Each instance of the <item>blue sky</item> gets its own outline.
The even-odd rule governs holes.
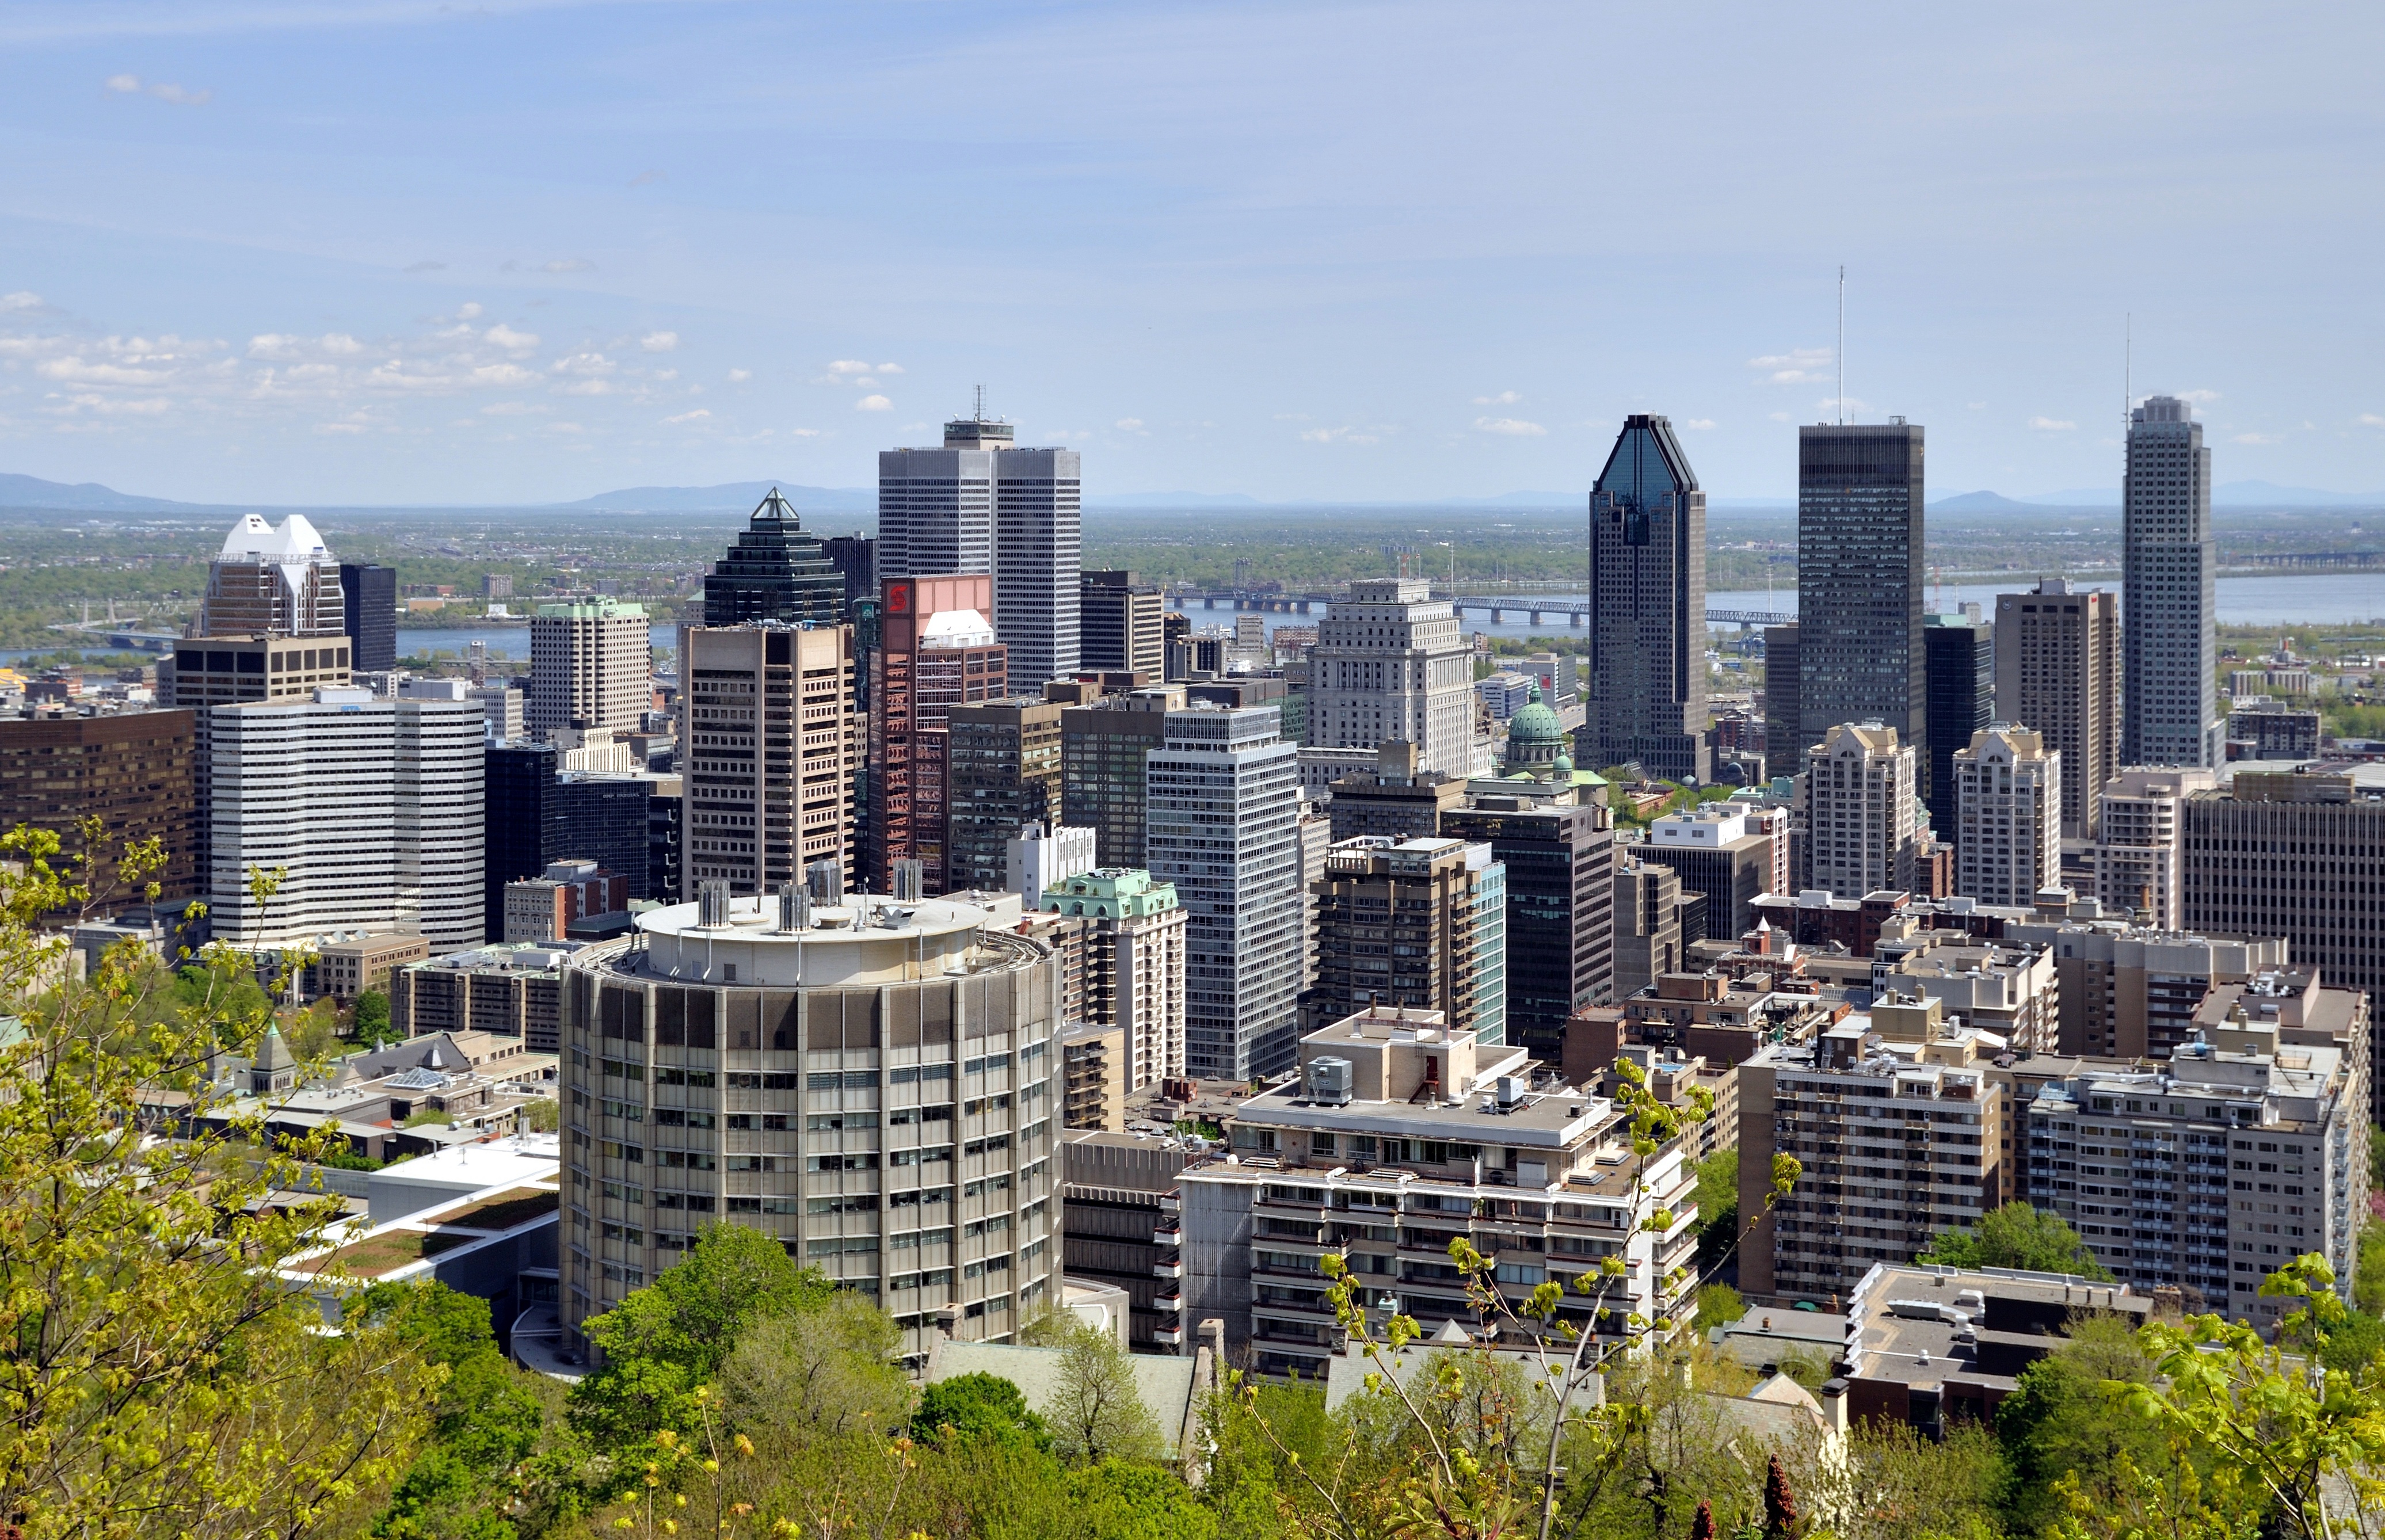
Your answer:
[[[2385,12],[2372,6],[1195,5],[423,4],[412,0],[0,3],[0,470],[213,502],[561,501],[616,485],[748,480],[865,484],[879,447],[920,441],[980,383],[1027,440],[1081,447],[1090,494],[1184,489],[1282,497],[1420,498],[1588,486],[1626,411],[1670,413],[1712,494],[1778,496],[1794,485],[1794,422],[1822,419],[1835,395],[1834,277],[1847,265],[1846,394],[1858,419],[1900,413],[1929,428],[1931,495],[2104,486],[2116,479],[2124,315],[2134,312],[2137,389],[2198,393],[2221,479],[2385,490],[2385,379],[2380,379]]]

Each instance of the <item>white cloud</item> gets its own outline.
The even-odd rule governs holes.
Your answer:
[[[899,375],[905,372],[904,369],[897,363],[882,363],[876,366],[874,372],[885,375]]]
[[[365,424],[353,421],[338,421],[316,424],[312,432],[322,435],[343,434],[359,434],[368,431]]]
[[[2374,413],[2361,413],[2356,419],[2359,424],[2375,427],[2385,427],[2385,416]]]
[[[606,377],[617,372],[618,365],[600,352],[582,352],[557,359],[552,367],[555,373],[582,377]]]
[[[2201,389],[2176,392],[2178,398],[2198,405],[2206,406],[2220,399],[2220,393],[2211,390]]]
[[[578,257],[553,259],[542,265],[541,270],[554,274],[593,271],[596,266],[593,261]]]
[[[34,312],[48,308],[41,296],[29,291],[19,291],[0,295],[0,312]]]
[[[87,363],[78,355],[45,361],[37,366],[37,372],[50,379],[79,383],[131,385],[152,385],[163,382],[170,378],[170,370],[134,368],[105,363]]]
[[[125,415],[152,416],[162,414],[170,408],[171,401],[161,397],[130,399],[89,394],[80,394],[68,398],[68,405],[64,409],[69,415],[84,408],[106,416]]]
[[[363,345],[353,336],[343,333],[331,333],[321,337],[319,344],[325,353],[339,356],[352,356],[361,354],[364,350]]]
[[[1768,371],[1766,382],[1779,384],[1822,382],[1828,377],[1820,371],[1835,356],[1830,348],[1800,348],[1782,354],[1754,357],[1747,361],[1751,369]]]
[[[727,371],[726,377],[729,382],[740,383],[750,381],[753,377],[752,371],[744,369],[733,368]]]
[[[162,82],[150,86],[149,93],[152,96],[173,105],[195,106],[203,106],[211,103],[212,94],[206,90],[189,91],[178,84]]]
[[[1377,435],[1350,426],[1303,430],[1299,436],[1303,442],[1324,444],[1347,444],[1362,445],[1373,444],[1380,441]]]
[[[855,409],[868,411],[883,411],[892,409],[893,404],[889,398],[881,394],[871,394],[861,398],[855,402]]]
[[[627,185],[631,188],[660,182],[666,180],[666,173],[659,169],[647,169],[638,174],[631,180]]]
[[[549,408],[542,404],[515,401],[490,404],[481,407],[481,411],[483,415],[503,417],[522,416],[546,412]]]
[[[518,353],[535,349],[539,344],[540,339],[537,334],[516,331],[502,321],[490,327],[482,333],[483,339],[493,345]],[[477,313],[478,307],[470,307],[472,310]]]
[[[583,426],[576,422],[557,421],[543,425],[548,432],[563,434],[580,434],[586,432]]]
[[[1781,411],[1776,411],[1767,415],[1773,420],[1785,423],[1792,420],[1791,414]]]
[[[837,359],[830,362],[826,367],[830,375],[842,376],[866,375],[873,372],[873,367],[865,361],[850,359]],[[875,372],[893,372],[880,370]]]
[[[2260,446],[2274,445],[2283,442],[2283,434],[2266,434],[2255,432],[2248,432],[2232,435],[2232,442],[2244,444]]]
[[[2056,419],[2042,416],[2035,416],[2030,419],[2029,424],[2033,430],[2054,432],[2075,431],[2078,425],[2075,421]]]
[[[663,421],[668,424],[681,424],[707,419],[712,415],[707,408],[697,408],[688,412],[665,418]]]
[[[130,73],[121,73],[108,78],[105,83],[108,90],[120,94],[137,94],[141,89],[141,81],[137,76]]]
[[[456,315],[459,319],[469,320],[476,319],[483,313],[483,308],[479,303],[468,302],[457,308]]]
[[[1484,395],[1472,398],[1472,404],[1479,406],[1509,406],[1520,403],[1523,398],[1519,394],[1512,390],[1506,390],[1492,395]]]
[[[1716,427],[1716,420],[1709,419],[1692,419],[1685,421],[1684,425],[1687,429],[1701,431],[1711,430]]]
[[[649,333],[641,340],[642,350],[651,353],[667,353],[674,350],[679,346],[680,339],[678,333],[668,331],[659,331]]]
[[[789,431],[791,436],[802,438],[821,437],[821,431],[808,428],[799,428]]]
[[[1279,413],[1273,415],[1273,419],[1279,421],[1305,421],[1310,420],[1309,414],[1300,413]]]
[[[265,333],[252,337],[247,347],[248,357],[270,359],[284,359],[296,357],[305,339],[291,335],[276,333]]]
[[[670,369],[656,370],[653,375],[654,379],[664,382],[675,381],[678,377],[678,370]]]
[[[473,383],[507,387],[516,387],[536,382],[540,377],[535,371],[512,363],[500,363],[475,368],[470,373]]]
[[[1545,436],[1547,430],[1540,424],[1522,419],[1508,418],[1496,419],[1478,418],[1473,424],[1478,430],[1493,434],[1522,437]]]
[[[581,396],[598,396],[616,394],[616,388],[611,382],[601,378],[587,378],[576,380],[557,387],[558,394]]]
[[[1130,417],[1118,419],[1114,426],[1120,431],[1129,432],[1143,433],[1147,432],[1143,420],[1138,418]]]

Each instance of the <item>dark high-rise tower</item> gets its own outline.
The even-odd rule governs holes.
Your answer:
[[[354,670],[368,671],[387,670],[394,666],[396,656],[394,638],[397,601],[395,568],[376,564],[342,563],[338,570],[343,600],[343,626],[352,644],[351,665]]]
[[[1918,747],[1925,743],[1926,669],[1923,639],[1924,430],[1894,418],[1881,425],[1825,424],[1800,428],[1799,485],[1799,689],[1804,745],[1817,744],[1835,724],[1875,721],[1895,729],[1902,743]]]
[[[705,581],[705,625],[721,627],[759,620],[834,624],[847,619],[845,578],[829,560],[818,539],[802,530],[798,513],[774,487],[750,517],[748,531],[743,532]]]
[[[1988,728],[1994,717],[1995,679],[1994,629],[1965,614],[1927,616],[1924,632],[1925,647],[1927,733],[1923,745],[1923,795],[1935,829],[1950,838],[1959,826],[1953,763],[1954,755],[1968,748],[1974,734]],[[2031,726],[2039,725],[2034,717],[2026,719]]]
[[[1705,498],[1665,416],[1630,416],[1591,495],[1589,542],[1592,571],[1591,695],[1584,734],[1590,762],[1603,767],[1636,760],[1649,775],[1708,780],[1704,641]]]
[[[877,582],[877,543],[874,538],[855,534],[830,537],[823,543],[824,556],[843,577],[845,601],[848,608],[875,595]]]

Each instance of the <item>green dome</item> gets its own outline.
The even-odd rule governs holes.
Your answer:
[[[1537,682],[1529,687],[1527,704],[1516,711],[1509,721],[1509,734],[1504,763],[1509,770],[1548,768],[1565,754],[1564,730],[1555,711],[1543,703]]]

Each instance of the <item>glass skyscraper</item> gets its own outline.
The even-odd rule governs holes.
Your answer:
[[[1923,635],[1924,430],[1892,417],[1886,425],[1811,425],[1800,429],[1798,656],[1802,746],[1818,743],[1833,725],[1876,721],[1896,730],[1901,744],[1925,745],[1926,658]]]
[[[1709,780],[1704,643],[1705,578],[1705,500],[1667,418],[1631,415],[1627,421],[1591,495],[1589,540],[1592,590],[1590,699],[1584,734],[1589,762],[1601,767],[1637,761],[1648,774],[1672,779]]]
[[[848,619],[846,577],[829,558],[819,538],[802,531],[799,514],[775,488],[751,514],[748,526],[705,581],[705,625],[725,627],[759,620],[831,625]]]
[[[2186,401],[2157,394],[2133,409],[2124,490],[2121,763],[2126,766],[2216,767],[2220,757],[2225,727],[2216,709],[2215,568],[2209,452]]]

